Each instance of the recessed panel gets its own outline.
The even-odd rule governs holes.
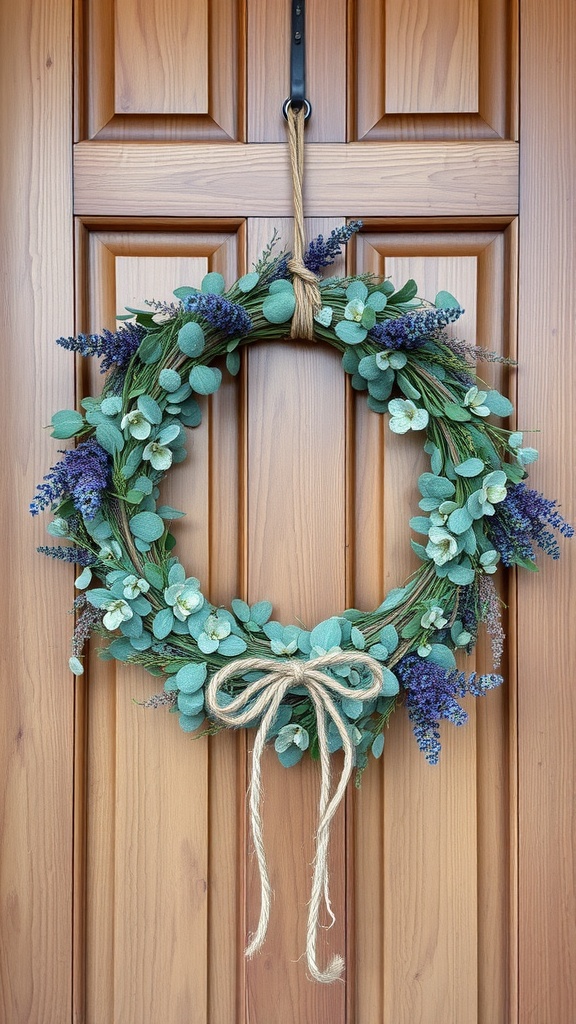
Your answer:
[[[223,0],[201,0],[197,2],[150,0],[89,0],[77,6],[77,40],[79,73],[77,81],[77,138],[171,141],[225,139],[240,139],[243,134],[243,94],[242,7]]]
[[[505,664],[506,686],[479,701],[468,701],[469,723],[459,731],[446,722],[441,727],[442,751],[438,767],[429,767],[418,749],[405,711],[401,708],[390,720],[382,766],[371,763],[356,803],[355,862],[357,977],[357,1019],[432,1024],[447,1016],[458,1021],[506,1020],[508,992],[506,957],[511,925],[508,902],[509,864],[507,843],[501,838],[511,830],[508,788],[496,779],[507,779],[511,740],[507,729],[508,703],[514,692],[514,680]],[[358,240],[356,270],[390,277],[398,287],[411,277],[419,283],[421,296],[432,299],[440,288],[453,292],[465,308],[465,315],[449,329],[451,335],[509,355],[509,288],[513,288],[513,227],[486,228],[470,223],[450,231],[447,224],[429,225],[407,222],[397,231],[368,224]],[[410,549],[409,517],[418,511],[417,477],[430,466],[417,433],[411,439],[391,434],[386,421],[369,412],[361,398],[356,400],[354,585],[356,607],[375,608],[389,589],[401,585],[419,563]],[[492,671],[490,644],[482,638],[465,670]],[[507,375],[499,362],[478,364],[478,373],[493,385],[509,389]],[[477,1018],[477,999],[485,1011]],[[370,912],[374,904],[381,908],[378,916]]]
[[[356,87],[351,96],[351,138],[429,140],[516,138],[516,61],[518,30],[516,7],[503,0],[355,0],[351,41],[352,64]]]
[[[138,706],[163,686],[143,669],[91,657],[89,665],[86,734],[85,880],[84,905],[77,911],[86,921],[84,944],[87,1019],[93,1023],[164,1020],[231,1020],[236,996],[234,980],[239,907],[237,878],[242,827],[236,810],[245,790],[242,752],[236,736],[224,736],[212,759],[209,740],[187,736],[166,708],[148,709]],[[114,329],[114,315],[128,305],[142,308],[147,299],[174,301],[173,290],[180,285],[199,286],[206,271],[220,270],[231,283],[242,272],[242,224],[211,230],[209,225],[139,225],[98,222],[81,226],[80,292],[86,297],[79,315],[86,330]],[[173,469],[162,487],[162,502],[185,511],[186,517],[173,524],[178,554],[188,573],[201,579],[203,591],[217,604],[239,593],[238,513],[239,497],[239,386],[229,378],[213,399],[202,399],[203,424],[189,433],[188,460]],[[84,393],[98,393],[100,382],[95,366],[80,369]],[[211,948],[218,947],[220,968],[232,982],[223,986],[212,972]],[[213,1002],[220,1007],[218,1019],[210,1012]]]

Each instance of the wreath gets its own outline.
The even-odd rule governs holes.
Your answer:
[[[431,467],[418,478],[420,513],[409,520],[411,529],[423,539],[410,541],[422,564],[407,581],[388,593],[375,611],[344,610],[313,626],[285,625],[273,619],[271,602],[233,599],[230,607],[216,607],[177,557],[171,524],[185,513],[160,503],[160,483],[172,466],[185,460],[187,432],[201,425],[201,399],[216,392],[222,380],[221,358],[229,375],[239,373],[242,348],[256,341],[285,338],[297,305],[287,251],[276,251],[276,235],[252,270],[227,289],[220,273],[207,273],[200,288],[179,287],[171,304],[151,300],[147,310],[128,309],[118,330],[57,340],[60,346],[82,355],[99,357],[107,374],[101,394],[81,401],[82,412],[66,409],[52,416],[52,437],[79,441],[44,478],[30,507],[33,515],[49,507],[54,515],[47,532],[71,543],[38,548],[42,553],[81,566],[70,669],[81,675],[83,645],[93,630],[105,639],[100,657],[136,664],[165,679],[163,691],[146,703],[169,705],[185,732],[216,731],[226,725],[255,725],[263,718],[262,681],[269,672],[295,671],[265,731],[283,765],[293,766],[307,750],[316,758],[319,752],[317,708],[300,669],[321,670],[338,715],[328,712],[327,747],[333,753],[350,740],[359,773],[365,768],[370,750],[377,758],[383,751],[385,726],[398,703],[405,704],[419,746],[431,764],[439,760],[441,719],[462,725],[467,715],[457,700],[468,693],[480,696],[503,680],[496,672],[469,676],[456,668],[455,653],[472,651],[482,622],[491,636],[494,670],[500,666],[504,637],[494,575],[499,564],[534,569],[536,546],[556,559],[560,552],[551,528],[568,537],[574,532],[557,510],[557,503],[526,487],[526,466],[538,458],[535,448],[523,446],[523,434],[493,422],[513,414],[512,402],[475,376],[476,359],[500,357],[448,336],[445,329],[464,312],[452,295],[440,291],[433,303],[417,298],[417,284],[410,279],[400,288],[367,275],[319,280],[321,304],[314,317],[314,336],[341,352],[343,368],[374,414],[389,414],[388,427],[397,434],[421,431]],[[331,263],[361,224],[354,222],[310,243],[303,262],[314,276]],[[217,692],[207,709],[208,684],[218,675]],[[374,662],[380,669],[374,692]]]
[[[322,900],[330,914],[327,855],[331,824],[355,764],[358,780],[371,754],[381,756],[386,724],[397,703],[405,703],[419,747],[431,764],[439,760],[441,719],[462,725],[467,716],[458,699],[469,693],[478,697],[503,681],[497,672],[504,646],[500,601],[493,580],[499,563],[535,569],[535,547],[557,559],[560,550],[552,529],[567,537],[574,533],[553,502],[525,485],[526,467],[537,458],[536,450],[523,444],[523,434],[493,422],[513,414],[511,401],[476,377],[476,360],[496,356],[449,336],[445,329],[464,312],[455,298],[443,290],[432,303],[418,298],[416,282],[409,280],[400,288],[367,275],[320,280],[319,275],[361,225],[354,222],[310,243],[293,258],[285,251],[276,252],[276,235],[253,268],[226,291],[222,275],[207,273],[200,288],[178,287],[174,303],[149,302],[147,310],[129,309],[119,330],[58,340],[60,346],[82,355],[100,357],[106,377],[101,395],[81,401],[82,412],[64,409],[52,417],[53,437],[79,441],[44,478],[30,507],[33,515],[49,507],[54,515],[47,532],[70,543],[40,547],[41,552],[80,566],[70,669],[80,676],[84,643],[93,630],[105,639],[99,656],[139,665],[164,679],[164,690],[144,703],[150,706],[168,704],[187,733],[256,726],[250,788],[251,826],[261,879],[261,915],[246,955],[262,947],[269,917],[271,890],[264,851],[260,806],[262,750],[271,740],[283,766],[294,766],[307,750],[322,763],[319,813],[306,949],[309,972],[319,982],[331,982],[341,976],[344,960],[336,955],[323,971],[317,964],[316,944]],[[343,368],[374,414],[386,414],[393,433],[422,432],[431,469],[419,476],[420,513],[409,520],[420,566],[371,613],[349,608],[309,628],[275,621],[269,601],[232,600],[230,608],[215,606],[176,556],[171,524],[185,513],[160,503],[160,483],[172,466],[185,460],[187,431],[201,425],[201,399],[216,392],[222,379],[221,359],[232,376],[240,370],[242,348],[255,341],[285,338],[290,324],[292,335],[320,339],[341,352]],[[455,654],[472,651],[482,622],[491,639],[495,672],[469,675],[457,669]],[[331,796],[330,753],[344,748],[343,772]]]

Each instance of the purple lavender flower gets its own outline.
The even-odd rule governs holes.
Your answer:
[[[376,324],[369,332],[370,338],[387,349],[415,349],[425,344],[446,327],[448,323],[455,321],[463,314],[464,310],[458,307],[447,309],[428,308],[424,311],[405,315]]]
[[[346,245],[354,233],[358,232],[362,226],[362,221],[354,221],[333,230],[329,238],[325,240],[322,234],[310,243],[303,258],[304,265],[315,274],[319,274],[322,268],[332,264],[342,251],[341,246]]]
[[[213,327],[225,335],[231,335],[242,336],[248,334],[252,328],[252,322],[250,316],[241,304],[232,302],[221,295],[197,293],[189,296],[183,302],[183,307],[186,312],[190,312],[200,315]]]
[[[557,510],[557,501],[545,498],[540,492],[528,488],[525,483],[520,483],[509,488],[506,499],[495,506],[495,515],[486,520],[487,533],[494,547],[500,553],[503,565],[508,566],[526,559],[533,562],[536,558],[534,544],[554,559],[559,559],[560,549],[555,537],[548,527],[556,530],[563,536],[568,538],[573,536],[575,530],[564,519]]]
[[[466,674],[455,670],[447,670],[414,654],[408,654],[399,661],[394,670],[405,690],[408,713],[418,745],[430,764],[438,763],[441,748],[439,728],[441,719],[446,719],[456,725],[463,725],[468,719],[467,713],[456,701],[469,693],[479,697],[503,681],[501,676],[490,674],[478,676],[474,673],[467,679]]]
[[[31,515],[36,515],[41,511],[54,504],[61,502],[66,495],[70,496],[76,509],[88,520],[94,519],[102,504],[102,495],[109,483],[110,467],[108,454],[95,439],[89,438],[74,449],[63,451],[64,458],[51,469],[37,489],[36,495],[30,506]]]
[[[84,567],[90,566],[96,561],[96,557],[89,551],[84,548],[77,546],[60,546],[40,546],[36,548],[37,552],[52,558]]]
[[[95,356],[102,359],[100,370],[103,374],[112,367],[125,367],[140,344],[147,331],[142,326],[134,323],[130,323],[121,327],[115,332],[104,330],[101,335],[95,334],[86,335],[81,333],[77,337],[59,338],[56,343],[67,350],[77,352],[84,356]]]

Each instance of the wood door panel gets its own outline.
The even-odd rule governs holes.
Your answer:
[[[516,701],[513,664],[505,664],[506,687],[480,702],[467,701],[470,720],[463,730],[443,727],[441,765],[424,774],[406,715],[395,715],[387,732],[383,762],[369,765],[359,794],[353,794],[355,827],[355,879],[356,1019],[431,1024],[448,1016],[457,1022],[503,1020],[510,1011],[507,958],[512,928],[510,861],[515,859],[512,828],[516,810],[509,783],[514,771],[514,731],[508,709]],[[423,230],[420,222],[409,222],[395,231],[370,222],[358,238],[355,269],[390,277],[398,287],[410,276],[420,282],[422,293],[432,297],[441,285],[457,296],[467,312],[450,332],[503,354],[510,354],[509,311],[515,268],[514,223],[485,231],[475,222],[455,226],[445,223]],[[359,400],[355,415],[356,538],[353,546],[355,605],[374,608],[388,589],[401,584],[418,563],[409,548],[408,518],[418,507],[417,475],[428,467],[419,442],[392,436]],[[481,639],[474,657],[467,659],[466,670],[492,671],[490,645]],[[495,386],[503,386],[501,364],[481,364],[478,371]],[[379,565],[372,568],[376,551]]]
[[[518,145],[504,140],[473,143],[457,142],[316,144],[307,149],[304,200],[308,215],[341,218],[352,206],[355,217],[514,216],[518,213]],[[274,144],[244,145],[197,144],[193,147],[142,143],[136,146],[111,143],[80,142],[75,148],[75,212],[81,216],[191,216],[202,217],[267,216],[272,205],[280,218],[292,215],[292,200],[287,146]]]
[[[357,0],[353,6],[355,99],[351,114],[351,137],[362,139],[449,139],[516,138],[517,6],[507,0],[390,0],[380,4]]]
[[[235,999],[235,970],[241,906],[236,882],[244,827],[236,809],[244,791],[243,745],[238,737],[224,737],[223,749],[212,752],[206,739],[191,741],[165,711],[137,708],[160,687],[143,671],[91,659],[85,724],[86,747],[86,837],[77,844],[85,850],[84,891],[79,894],[78,923],[85,916],[85,933],[81,953],[85,968],[85,1008],[88,1021],[170,1020],[183,1022],[230,1019]],[[169,299],[175,286],[199,283],[208,270],[218,270],[235,280],[243,265],[243,231],[209,230],[209,225],[182,225],[178,233],[170,223],[139,231],[134,223],[81,225],[81,243],[85,252],[86,306],[80,312],[89,330],[114,320],[110,313],[154,295]],[[224,384],[217,397],[205,401],[205,425],[194,433],[187,465],[175,468],[163,489],[163,501],[188,512],[185,519],[173,525],[183,560],[209,586],[213,600],[226,600],[239,591],[239,562],[234,507],[238,508],[239,388]],[[217,946],[219,965],[227,952],[232,985],[219,985],[207,957],[212,941]],[[97,373],[83,381],[92,394],[98,391]],[[209,1016],[211,1004],[218,1008],[219,1018]],[[103,994],[102,976],[111,980]]]
[[[289,96],[290,66],[289,59],[290,15],[291,5],[283,0],[268,0],[264,5],[258,0],[247,0],[248,29],[247,47],[249,74],[247,82],[248,138],[249,142],[286,142],[286,125],[282,112],[283,103]],[[309,0],[306,4],[306,93],[312,105],[312,114],[306,131],[309,142],[346,142],[347,78],[347,5],[345,0]]]
[[[12,1024],[191,1024],[438,1024],[563,1024],[576,1016],[575,989],[572,643],[569,616],[575,553],[566,544],[561,563],[506,589],[508,646],[505,686],[472,705],[466,729],[444,729],[441,767],[426,766],[401,713],[391,720],[383,762],[371,764],[359,793],[351,789],[334,827],[331,860],[336,925],[321,936],[321,961],[340,951],[347,960],[346,985],[316,986],[301,962],[319,786],[314,764],[283,770],[269,751],[265,758],[265,836],[276,893],[267,946],[248,964],[242,952],[260,906],[245,812],[251,733],[191,741],[164,712],[135,706],[155,690],[153,677],[90,656],[87,676],[73,682],[67,672],[73,573],[38,559],[33,547],[46,541],[42,522],[19,519],[58,445],[36,426],[75,401],[73,365],[51,340],[76,329],[113,326],[118,302],[166,290],[212,267],[235,279],[279,223],[289,240],[291,197],[281,105],[288,92],[288,5],[278,0],[204,0],[197,4],[135,0],[23,0],[4,12],[0,68],[2,246],[4,617],[1,771],[0,1012]],[[488,366],[486,378],[519,396],[520,425],[539,427],[543,466],[533,466],[532,485],[560,498],[570,519],[576,502],[571,461],[573,356],[573,110],[576,9],[570,0],[476,0],[308,1],[308,82],[313,114],[307,128],[305,204],[310,235],[359,215],[367,221],[347,267],[416,276],[424,292],[448,286],[464,300],[468,338],[514,356],[518,332],[519,371]],[[206,404],[204,426],[195,432],[190,459],[167,480],[165,499],[188,510],[178,541],[216,601],[271,595],[282,615],[311,617],[354,603],[370,607],[411,568],[408,529],[421,457],[418,445],[400,442],[348,387],[333,351],[287,344],[253,347],[239,375]],[[82,364],[76,373],[76,395],[95,390],[99,373]],[[76,239],[77,318],[74,325],[72,194],[79,222]],[[521,50],[522,152],[518,147],[518,51]],[[489,666],[490,650],[482,640],[470,665]]]
[[[204,139],[239,140],[244,136],[244,46],[243,5],[224,0],[205,0],[191,4],[183,0],[113,0],[76,2],[76,29],[79,54],[77,139],[114,139],[199,140]]]

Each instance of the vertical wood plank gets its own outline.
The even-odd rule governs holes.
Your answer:
[[[161,1019],[198,1024],[230,1021],[236,1000],[234,970],[239,901],[234,897],[240,823],[233,794],[239,753],[236,738],[227,737],[211,759],[208,740],[190,740],[167,713],[146,711],[133,705],[158,689],[158,684],[141,670],[93,662],[88,725],[88,787],[86,1001],[88,1019],[133,1022]],[[233,384],[224,386],[218,402],[205,400],[205,423],[191,435],[189,462],[174,469],[162,490],[162,500],[187,511],[186,519],[173,525],[183,562],[202,580],[214,599],[227,600],[238,591],[237,523],[222,516],[223,505],[232,510],[238,460],[236,435],[238,388]],[[219,247],[207,232],[180,236],[167,232],[130,234],[127,230],[92,235],[89,265],[92,329],[111,318],[108,310],[141,303],[152,295],[169,299],[174,288],[184,283],[198,286],[207,269],[218,269],[230,280],[237,278],[239,241],[221,232]],[[184,249],[213,252],[210,256],[166,255]],[[208,483],[215,471],[226,481],[220,489]],[[102,994],[101,975],[114,979]],[[90,392],[98,391],[97,373],[92,373]],[[217,464],[213,465],[214,438],[219,438]],[[220,983],[220,971],[230,979],[226,986]],[[219,971],[213,967],[217,954]]]
[[[290,94],[290,4],[282,0],[247,0],[248,24],[248,140],[254,142],[286,142],[286,124],[281,107]],[[314,112],[307,125],[306,138],[309,142],[344,142],[346,138],[346,94],[347,10],[345,0],[308,0],[306,7],[306,45],[307,49],[306,92]]]
[[[71,125],[71,5],[59,0],[49,5],[33,0],[10,11],[4,4],[0,12],[0,129],[3,142],[0,155],[1,285],[3,320],[3,366],[1,398],[4,451],[1,494],[3,588],[0,600],[5,631],[0,658],[3,685],[0,700],[1,737],[0,742],[0,1018],[15,1024],[39,1020],[69,1021],[71,1008],[72,935],[71,930],[74,682],[66,666],[70,623],[65,613],[73,600],[72,571],[36,554],[35,545],[50,543],[44,516],[34,521],[26,512],[39,480],[58,459],[57,449],[62,446],[41,429],[55,409],[74,404],[74,374],[69,359],[57,350],[53,339],[74,327],[70,165]]]
[[[554,15],[534,0],[521,4],[522,137],[519,326],[519,409],[523,422],[542,428],[536,443],[542,459],[531,472],[532,486],[561,501],[563,513],[574,523],[576,511],[576,479],[573,455],[576,309],[573,284],[576,208],[573,185],[576,162],[576,143],[574,134],[576,82],[573,55],[576,44],[576,7],[568,0],[554,4]],[[544,1021],[567,1021],[576,1019],[576,922],[575,903],[576,833],[574,807],[576,694],[574,688],[574,645],[571,615],[576,565],[575,542],[562,543],[562,562],[544,564],[537,580],[519,578],[518,628],[519,718],[519,819],[520,1021],[532,1024]],[[554,67],[554,74],[533,71]]]
[[[247,462],[247,581],[249,601],[268,598],[274,602],[274,616],[285,623],[301,621],[308,627],[345,607],[345,526],[344,505],[345,389],[338,357],[324,347],[298,341],[257,346],[248,353]],[[312,840],[316,829],[319,779],[318,766],[305,760],[293,772],[282,767],[272,750],[264,758],[264,837],[275,896],[266,945],[246,966],[246,1024],[269,1020],[310,1020],[344,1022],[345,994],[343,985],[322,986],[307,980],[305,960],[301,956],[305,948],[306,909],[311,883]],[[319,955],[321,964],[337,952],[345,953],[344,826],[342,810],[334,824],[331,845],[331,895],[337,919],[335,926],[319,939]],[[279,226],[288,245],[292,241],[285,222],[263,220],[254,224],[249,239],[250,259],[255,258],[269,239],[274,226]],[[254,928],[259,914],[259,886],[253,860],[249,861],[247,927]],[[306,227],[309,238],[328,227],[315,222]]]
[[[208,4],[205,0],[191,4],[185,0],[115,0],[115,102],[118,113],[164,114],[208,113]]]
[[[374,763],[364,777],[357,808],[355,833],[357,982],[356,1011],[358,1019],[408,1021],[508,1020],[509,990],[506,966],[510,943],[508,862],[513,855],[507,815],[511,794],[509,784],[508,692],[504,689],[481,702],[466,704],[471,719],[461,733],[445,724],[442,729],[443,750],[439,769],[430,769],[417,750],[405,715],[401,712],[390,721],[381,772]],[[411,232],[364,234],[358,239],[356,270],[389,275],[398,286],[411,275],[419,282],[420,294],[433,297],[440,283],[456,294],[467,311],[450,333],[498,351],[508,351],[507,311],[514,298],[514,249],[501,231],[419,231],[414,223]],[[355,602],[358,607],[375,607],[389,588],[399,584],[415,565],[408,547],[407,520],[418,499],[414,481],[425,466],[418,442],[397,441],[357,400],[355,459],[356,495]],[[502,368],[482,363],[481,376],[498,384]],[[479,664],[489,671],[491,658],[479,647]],[[381,908],[379,915],[370,914],[367,902]],[[421,827],[414,831],[413,807]],[[370,569],[370,550],[377,564]],[[368,897],[365,878],[371,879]]]

